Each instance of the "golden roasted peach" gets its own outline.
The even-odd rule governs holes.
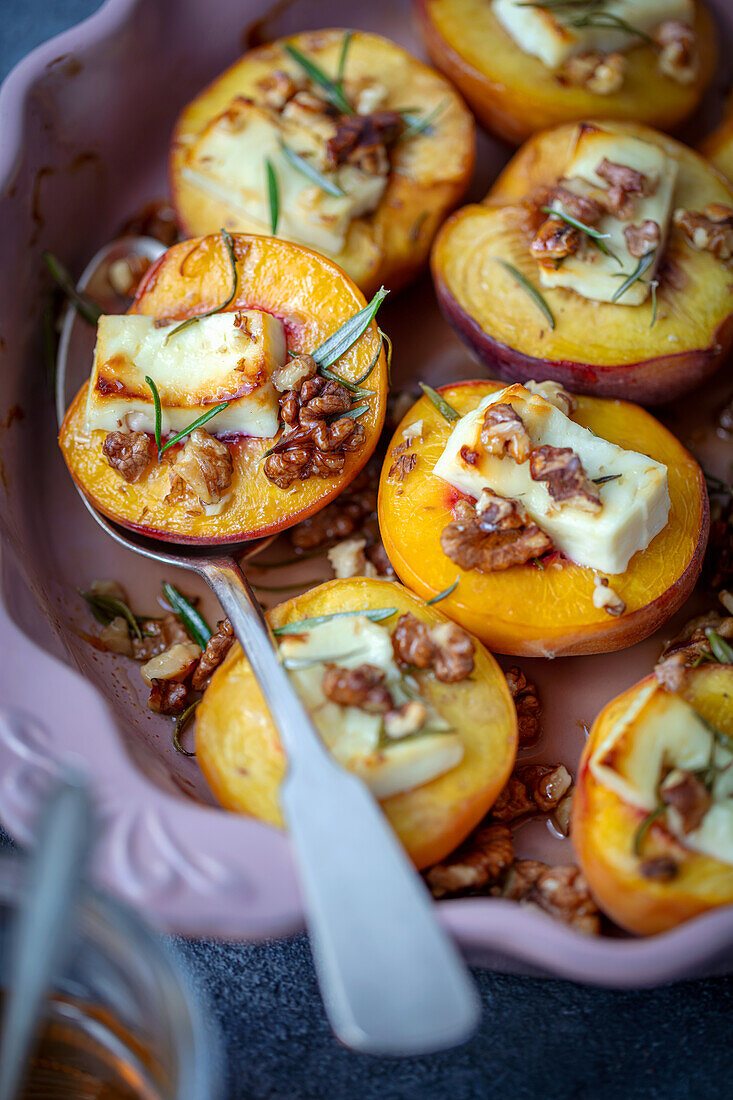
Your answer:
[[[558,182],[581,134],[596,124],[564,125],[532,137],[504,169],[481,205],[468,205],[452,215],[438,233],[431,261],[436,290],[443,312],[461,338],[498,374],[513,381],[554,379],[574,392],[619,397],[651,404],[673,399],[700,384],[725,360],[733,342],[733,305],[728,265],[711,252],[693,247],[680,226],[671,223],[657,276],[656,293],[639,305],[590,300],[568,287],[542,287],[541,293],[554,318],[554,329],[527,290],[502,264],[511,264],[539,290],[538,265],[529,249],[538,227],[536,198]],[[698,154],[663,134],[629,123],[602,122],[603,131],[640,139],[662,149],[679,164],[672,207],[699,212],[712,205],[733,207],[733,191]]]
[[[715,71],[716,53],[713,23],[703,3],[696,2],[695,32],[698,45],[697,75],[686,83],[679,82],[660,71],[657,51],[646,42],[626,52],[621,87],[606,94],[590,90],[588,86],[574,85],[535,56],[523,51],[501,24],[487,0],[413,0],[431,61],[453,81],[486,129],[517,145],[538,130],[558,124],[593,117],[636,121],[667,130],[675,128],[696,108]]]
[[[583,753],[573,801],[572,838],[578,860],[600,907],[621,927],[639,934],[652,934],[666,930],[716,906],[733,903],[733,864],[686,846],[683,839],[669,832],[660,814],[642,830],[648,811],[623,799],[621,793],[598,780],[591,764],[595,753],[614,728],[647,693],[655,691],[655,677],[648,677],[608,704],[596,719]],[[680,695],[705,720],[727,737],[733,736],[733,668],[725,665],[707,665],[687,671]],[[638,734],[632,734],[618,748],[621,771],[628,756],[638,745]]]
[[[386,552],[401,581],[426,600],[458,583],[440,603],[441,611],[483,640],[492,651],[523,656],[550,657],[608,652],[634,644],[651,634],[678,609],[690,593],[699,574],[709,529],[708,497],[701,469],[675,437],[642,408],[625,402],[579,396],[572,419],[613,444],[645,454],[667,466],[670,509],[667,524],[645,549],[633,555],[624,573],[609,577],[610,587],[626,607],[618,616],[594,604],[595,573],[554,553],[494,572],[459,568],[441,547],[441,533],[455,519],[457,502],[466,499],[461,492],[432,472],[453,427],[425,396],[405,416],[388,449],[381,476],[378,507],[380,528]],[[489,381],[469,381],[442,387],[439,392],[461,416],[474,409],[484,397],[503,388]],[[422,420],[422,434],[405,449],[404,428]]]
[[[333,476],[297,480],[283,490],[265,475],[262,463],[274,440],[239,435],[225,441],[233,465],[226,506],[212,514],[198,508],[195,514],[170,502],[171,471],[182,450],[180,444],[170,448],[138,479],[127,483],[108,461],[103,450],[106,432],[85,430],[88,383],[82,387],[67,412],[59,437],[62,453],[76,483],[99,511],[118,523],[146,535],[181,543],[244,541],[277,532],[314,513],[334,497],[354,478],[373,452],[384,420],[387,385],[385,356],[374,322],[333,368],[347,382],[362,377],[376,357],[376,363],[365,385],[374,396],[354,398],[368,407],[358,419],[365,433],[361,447],[346,454],[342,470]],[[333,262],[303,247],[277,239],[234,235],[238,291],[226,311],[255,309],[282,320],[289,351],[311,352],[366,304],[360,291]],[[168,250],[144,277],[130,312],[176,322],[205,313],[224,301],[231,286],[232,270],[220,235],[179,243]]]
[[[492,656],[477,642],[474,656],[475,666],[470,678],[454,683],[439,682],[429,671],[415,672],[420,691],[459,737],[464,750],[461,762],[431,780],[382,800],[383,809],[417,868],[424,868],[447,856],[487,813],[508,778],[516,755],[517,737],[516,713],[502,673]],[[277,794],[286,770],[286,759],[251,668],[238,644],[233,647],[223,665],[216,671],[196,714],[196,756],[217,800],[227,809],[251,815],[277,826],[283,825]],[[379,624],[393,633],[399,616],[409,613],[432,628],[447,622],[439,609],[427,606],[401,585],[374,579],[358,578],[328,582],[267,612],[271,628],[338,612],[395,607],[397,614]]]
[[[285,50],[291,46],[335,80],[347,33],[341,29],[304,33],[251,50],[184,108],[174,131],[170,160],[172,197],[182,231],[187,235],[212,233],[222,226],[238,232],[269,233],[272,229],[265,189],[265,169],[261,156],[273,127],[266,121],[285,119],[288,145],[327,175],[328,194],[311,178],[297,199],[298,171],[274,140],[271,161],[280,195],[279,236],[309,245],[336,260],[368,296],[382,284],[394,289],[410,280],[425,263],[436,230],[464,193],[473,169],[475,140],[473,118],[449,82],[387,39],[357,30],[347,40],[342,91],[359,115],[321,114],[323,87],[305,79],[303,68]],[[383,120],[393,112],[409,112],[407,129],[397,116],[397,129],[382,142],[371,123],[350,153],[344,142],[347,130],[358,117]],[[260,146],[231,171],[222,132],[246,125]],[[246,179],[240,164],[257,159],[256,177]],[[345,182],[335,167],[343,160],[351,177]],[[343,190],[355,198],[347,210]]]

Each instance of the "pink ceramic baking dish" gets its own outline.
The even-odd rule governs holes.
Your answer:
[[[166,151],[172,124],[181,106],[240,53],[260,6],[246,0],[108,0],[92,18],[36,50],[15,69],[0,92],[0,355],[0,483],[2,548],[0,598],[0,818],[19,841],[27,840],[37,806],[60,761],[75,763],[92,777],[100,819],[95,868],[99,882],[128,900],[161,926],[184,933],[256,938],[284,935],[303,926],[302,909],[286,838],[275,830],[216,808],[194,762],[173,752],[169,722],[146,711],[139,674],[88,644],[89,619],[75,590],[98,576],[120,579],[139,607],[152,606],[162,578],[157,567],[125,555],[101,534],[76,494],[57,449],[52,394],[43,369],[40,317],[48,293],[39,253],[48,247],[76,272],[143,202],[166,193]],[[719,910],[655,939],[587,938],[528,908],[493,899],[474,898],[440,904],[440,916],[474,964],[620,986],[640,986],[729,969],[733,963],[733,910]],[[659,638],[611,656],[522,663],[544,693],[547,731],[535,755],[577,763],[587,724],[608,699],[646,673],[658,651]],[[395,339],[399,374],[441,382],[482,373],[440,319],[427,279],[393,302],[384,320]],[[385,33],[420,54],[406,3],[377,0],[368,5],[293,0],[263,25],[267,37],[320,26],[352,25]],[[569,844],[534,822],[520,832],[520,851],[562,863],[573,860]],[[483,195],[507,152],[482,137],[474,195]],[[729,42],[733,40],[733,12],[727,0],[716,0]],[[695,431],[688,413],[674,423],[684,439]],[[697,416],[716,398],[712,390],[695,402]]]

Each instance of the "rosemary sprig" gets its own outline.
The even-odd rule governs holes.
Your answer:
[[[344,114],[351,115],[356,113],[348,101],[340,84],[329,78],[316,62],[307,57],[303,53],[290,43],[286,42],[283,47],[289,55],[303,70],[312,82],[322,88],[331,104]],[[344,51],[342,46],[342,55]]]
[[[391,386],[393,347],[390,337],[378,326],[378,331],[380,336],[387,346],[386,365],[386,369],[388,386]]]
[[[447,421],[452,422],[459,420],[461,416],[434,388],[422,382],[418,382],[419,386],[423,393],[431,402],[437,410]]]
[[[652,315],[649,327],[650,328],[654,327],[657,319],[658,311],[658,297],[657,292],[659,285],[659,281],[655,279],[649,283],[652,300]]]
[[[615,304],[622,296],[636,281],[640,280],[645,273],[653,264],[657,249],[653,249],[640,258],[634,271],[624,279],[624,281],[619,288],[614,294],[611,300]]]
[[[433,124],[447,108],[450,99],[446,98],[437,104],[435,108],[426,115],[420,116],[408,111],[402,111],[402,117],[407,125],[400,136],[400,141],[408,140],[422,133],[429,134],[434,133]]]
[[[326,614],[288,623],[273,629],[273,634],[277,636],[302,633],[328,622],[339,619],[355,617],[364,617],[373,622],[379,622],[389,618],[398,612],[393,606],[384,608],[370,608],[362,610],[355,610]]]
[[[267,187],[270,215],[270,224],[272,236],[276,236],[279,220],[279,210],[280,210],[278,181],[275,172],[274,167],[270,158],[266,158],[265,163]]]
[[[144,379],[152,392],[154,408],[154,433],[157,450],[158,462],[163,453],[172,446],[178,443],[196,429],[206,423],[219,413],[228,407],[229,401],[222,402],[208,410],[180,432],[173,436],[163,445],[162,440],[162,411],[160,398],[156,383],[147,375]]]
[[[351,384],[355,389],[361,385],[371,374],[377,365],[382,352],[385,338],[380,328],[379,332],[380,340],[376,353],[366,370]],[[363,393],[374,392],[372,391],[359,391]]]
[[[190,723],[199,704],[202,699],[197,699],[187,706],[186,708],[176,720],[172,739],[174,747],[178,752],[187,757],[195,757],[197,752],[184,749],[180,742],[180,737]]]
[[[554,330],[556,326],[555,318],[545,298],[529,279],[518,269],[510,263],[502,259],[497,257],[496,260],[515,280],[518,284],[528,295],[543,314],[547,320],[552,330]]]
[[[327,193],[335,197],[344,197],[344,192],[336,183],[325,176],[309,161],[281,142],[281,150],[285,158],[300,172]],[[272,178],[277,187],[273,171]],[[272,167],[268,159],[268,166]],[[269,200],[272,202],[272,195]]]
[[[619,259],[604,242],[611,235],[602,233],[561,210],[557,210],[550,206],[542,206],[541,211],[559,218],[567,224],[586,234],[596,248],[622,266]]]
[[[168,582],[164,582],[162,587],[165,596],[170,606],[181,621],[194,642],[195,642],[204,650],[212,634],[211,630],[203,617],[182,595],[179,591]]]
[[[566,22],[567,26],[575,29],[584,28],[605,28],[616,29],[637,37],[647,44],[653,44],[652,38],[643,31],[615,14],[608,12],[596,11],[598,12],[589,12],[585,15],[580,15]]]
[[[346,59],[350,44],[353,37],[353,31],[348,31],[344,36],[339,57],[337,72],[336,82],[343,93],[343,82],[345,73]]]
[[[615,474],[611,475],[607,475],[597,478],[592,479],[593,483],[597,485],[602,485],[615,480],[621,478],[622,474]]]
[[[115,618],[122,617],[127,623],[129,630],[138,640],[142,640],[143,635],[137,618],[126,603],[118,598],[99,594],[90,591],[79,589],[79,593],[86,602],[95,618],[103,625],[107,625]]]
[[[705,632],[709,642],[711,651],[718,662],[722,664],[729,664],[733,665],[733,649],[726,640],[719,635],[713,628],[707,628]]]
[[[461,577],[457,577],[453,583],[426,602],[426,606],[434,605],[448,597],[456,588]]]
[[[145,376],[145,381],[151,391],[153,400],[154,410],[154,434],[157,450],[158,458],[160,460],[162,435],[162,414],[161,403],[158,389],[156,384],[150,376]]]
[[[236,257],[233,239],[227,230],[222,227],[220,233],[226,249],[231,271],[232,282],[230,291],[225,300],[219,305],[201,314],[186,319],[167,334],[164,340],[165,347],[172,337],[204,318],[214,315],[225,310],[236,296],[238,284],[238,276],[236,264]]]
[[[93,299],[84,293],[78,290],[68,271],[58,259],[48,251],[43,251],[42,258],[52,277],[71,304],[84,321],[91,325],[96,325],[103,311]]]
[[[641,857],[643,843],[649,829],[655,820],[663,814],[666,810],[666,805],[660,802],[644,819],[634,834],[633,843],[633,852],[637,857]]]
[[[328,368],[337,362],[356,342],[368,328],[385,298],[389,292],[383,286],[374,296],[368,304],[342,324],[336,332],[310,353],[323,373],[323,368]],[[344,381],[336,376],[338,382]]]

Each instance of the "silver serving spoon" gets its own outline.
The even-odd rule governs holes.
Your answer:
[[[379,807],[362,781],[339,766],[328,753],[278,658],[267,624],[248,582],[232,554],[204,546],[182,548],[132,534],[103,518],[82,494],[85,505],[102,529],[121,546],[163,565],[189,569],[204,579],[217,597],[250,662],[286,752],[289,768],[280,796],[302,888],[313,955],[325,1008],[335,1034],[348,1047],[373,1054],[416,1055],[455,1045],[468,1037],[479,1023],[480,1003],[464,962],[439,923],[430,896]],[[134,253],[155,260],[164,250],[158,242],[145,238],[127,238],[103,248],[87,266],[78,287],[102,301],[109,296],[108,266],[115,260]],[[70,306],[64,319],[57,362],[57,411],[60,421],[74,392],[90,372],[89,349],[75,363],[78,383],[70,393],[67,372],[75,332],[84,324]]]

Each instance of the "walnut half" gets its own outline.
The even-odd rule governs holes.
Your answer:
[[[441,533],[440,541],[443,552],[462,569],[479,569],[486,572],[501,571],[537,558],[552,549],[552,541],[530,518],[518,503],[484,490],[476,510],[469,506],[462,509],[461,518],[448,524]]]
[[[593,513],[600,513],[602,506],[600,497],[594,485],[588,478],[580,459],[571,448],[560,448],[549,445],[543,445],[533,450],[530,456],[530,473],[533,480],[546,482],[548,491],[552,499],[558,503]]]

